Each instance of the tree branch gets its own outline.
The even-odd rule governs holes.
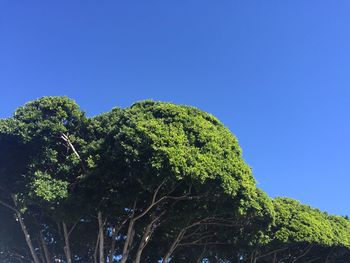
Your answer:
[[[77,157],[80,161],[82,166],[82,168],[86,174],[87,170],[81,157],[70,140],[68,135],[63,133],[61,135],[61,139],[62,139],[67,143],[69,147]]]

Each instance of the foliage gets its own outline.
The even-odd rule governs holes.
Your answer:
[[[251,169],[242,159],[242,151],[235,136],[218,120],[213,116],[193,107],[153,101],[141,101],[125,109],[115,108],[109,112],[90,118],[86,117],[75,102],[65,97],[43,97],[19,108],[12,117],[0,121],[0,260],[6,262],[29,261],[49,263],[53,260],[64,260],[68,262],[106,262],[108,257],[109,261],[134,262],[230,262],[312,262],[326,259],[330,262],[346,262],[350,249],[350,221],[345,217],[332,216],[288,198],[271,199],[261,190],[257,188]],[[27,230],[31,235],[22,235]]]

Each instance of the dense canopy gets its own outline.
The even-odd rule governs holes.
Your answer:
[[[153,101],[141,101],[125,109],[115,108],[109,112],[93,117],[87,117],[74,101],[65,97],[43,97],[19,108],[12,117],[0,121],[0,261],[5,262],[95,262],[233,262],[349,262],[350,252],[350,221],[345,217],[329,215],[289,198],[269,198],[262,190],[257,188],[251,169],[244,161],[236,137],[218,120],[213,116],[193,107]]]

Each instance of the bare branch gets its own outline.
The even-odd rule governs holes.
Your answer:
[[[285,250],[288,248],[280,248],[282,249],[277,249],[269,252],[265,254],[259,255],[258,254],[257,259],[259,259],[265,257],[266,257],[275,253],[277,253]]]
[[[307,246],[307,247],[302,254],[293,260],[292,263],[294,263],[300,259],[301,258],[305,256],[313,247],[313,245],[311,244]]]
[[[190,200],[195,199],[200,197],[194,196],[189,196],[185,195],[183,196],[164,196],[157,200],[157,201],[151,202],[151,204],[139,215],[135,217],[135,221],[139,219],[145,215],[154,207],[159,204],[163,201],[167,199],[178,200]],[[153,201],[153,199],[151,200]]]
[[[23,233],[24,234],[27,245],[28,246],[32,256],[34,263],[40,263],[39,259],[34,248],[32,241],[21,214],[19,210],[14,207],[13,207],[2,201],[1,200],[1,204],[15,212],[15,217],[17,222],[18,221],[19,222]],[[17,206],[16,197],[12,193],[11,197],[15,205],[16,206]]]
[[[87,170],[80,155],[79,154],[70,140],[67,134],[62,133],[61,135],[61,139],[62,139],[67,143],[69,147],[77,157],[80,161],[82,166],[82,169],[85,171],[83,172],[87,172]]]
[[[164,214],[165,212],[164,210],[161,214],[152,219],[152,220],[146,227],[141,240],[138,248],[136,252],[136,256],[134,262],[135,263],[140,263],[142,253],[144,249],[150,240],[153,233],[156,227],[155,224]]]
[[[123,249],[121,263],[125,263],[127,260],[127,259],[130,249],[131,244],[133,239],[134,233],[134,224],[135,222],[134,215],[137,202],[135,199],[133,206],[132,212],[130,216],[130,220],[127,232],[127,234]]]
[[[70,236],[70,235],[73,231],[79,222],[80,222],[81,218],[79,218],[74,224],[71,228],[68,233],[68,236]]]
[[[0,204],[1,204],[6,207],[13,211],[14,212],[20,214],[20,213],[17,209],[10,205],[0,200]]]

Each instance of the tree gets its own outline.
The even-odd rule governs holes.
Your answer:
[[[139,261],[144,249],[152,239],[151,235],[161,236],[157,231],[163,231],[168,240],[168,248],[162,248],[164,255],[158,255],[158,259],[171,257],[175,249],[172,243],[185,228],[189,233],[197,231],[193,238],[200,239],[202,244],[211,242],[209,236],[204,239],[204,231],[208,236],[210,226],[230,224],[237,234],[247,222],[243,219],[254,215],[258,218],[264,218],[268,224],[272,212],[266,209],[269,199],[260,199],[250,168],[246,165],[241,157],[241,150],[235,137],[217,119],[210,115],[192,107],[149,101],[144,101],[124,110],[115,110],[108,114],[98,117],[99,127],[108,120],[108,129],[100,129],[104,134],[104,142],[99,143],[99,156],[92,161],[96,168],[84,182],[87,187],[82,190],[91,193],[89,203],[94,203],[105,213],[107,224],[114,230],[119,228],[124,239],[119,239],[122,249],[113,253],[122,257],[122,261],[127,260],[131,253],[136,256],[135,262]],[[167,229],[160,228],[168,222]],[[174,226],[174,210],[177,218]],[[219,238],[211,236],[217,243]],[[178,218],[178,215],[182,215],[184,219]],[[162,247],[158,244],[158,250]]]
[[[333,262],[336,258],[338,262],[348,262],[340,260],[347,252],[350,247],[349,239],[350,237],[350,221],[343,217],[335,216],[331,216],[324,212],[310,207],[290,198],[277,198],[273,201],[275,209],[275,222],[271,230],[271,242],[265,246],[263,246],[254,251],[254,258],[260,262],[278,262],[282,260],[286,262],[322,262],[319,260],[328,260],[325,262]]]
[[[109,112],[90,118],[86,117],[75,102],[65,97],[43,97],[19,108],[12,117],[0,121],[0,259],[4,262],[23,262],[48,263],[58,259],[64,262],[134,262],[248,262],[252,263],[275,262],[348,262],[350,248],[350,223],[346,217],[332,216],[288,198],[271,199],[257,187],[250,168],[244,161],[236,138],[224,125],[211,115],[193,107],[150,101],[139,102],[125,109],[115,108]]]
[[[75,182],[77,178],[84,173],[84,165],[78,154],[76,149],[85,144],[80,135],[86,119],[84,115],[73,101],[64,97],[44,97],[44,98],[31,102],[18,109],[13,117],[0,122],[0,142],[1,146],[0,155],[0,184],[2,191],[1,204],[15,214],[16,219],[20,224],[35,263],[39,263],[39,257],[36,252],[37,248],[41,248],[41,257],[45,254],[47,243],[41,234],[51,225],[57,223],[65,225],[63,216],[66,211],[62,211],[64,200],[68,198],[69,186]],[[65,251],[67,261],[70,262],[71,255],[69,249]],[[32,221],[29,225],[24,222],[28,220]],[[69,248],[69,244],[64,247]]]

